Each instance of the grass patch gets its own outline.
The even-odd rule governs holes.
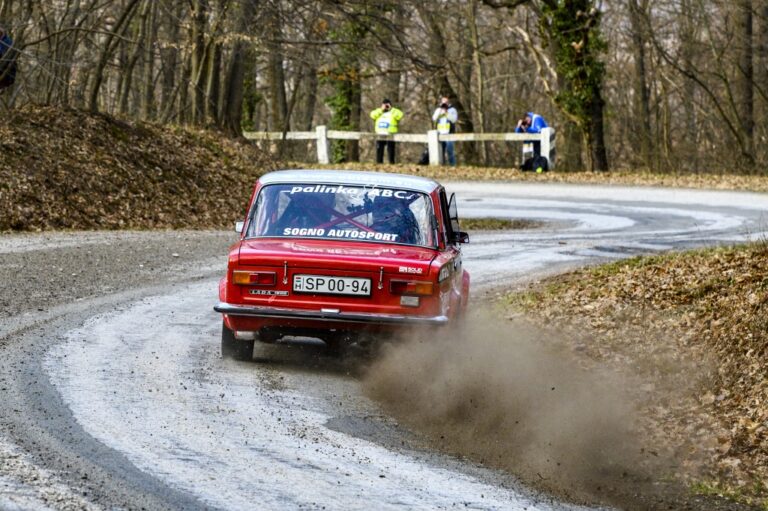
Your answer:
[[[697,481],[692,484],[690,488],[692,493],[696,495],[720,497],[734,502],[751,506],[756,506],[764,511],[768,511],[768,499],[756,499],[744,494],[742,490],[723,485],[715,481]],[[759,494],[765,492],[765,485],[760,482],[756,482],[750,494]]]
[[[539,228],[545,224],[539,221],[524,219],[488,218],[463,218],[460,222],[461,228],[467,231],[490,230],[518,230]]]

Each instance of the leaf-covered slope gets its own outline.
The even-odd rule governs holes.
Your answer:
[[[207,132],[163,128],[149,124],[128,123],[102,115],[95,115],[80,111],[49,108],[26,108],[8,113],[0,131],[0,230],[192,228],[210,228],[228,226],[242,214],[256,178],[271,167],[271,163],[255,148]]]
[[[723,248],[629,260],[598,268],[577,271],[525,294],[511,295],[512,304],[546,324],[570,325],[577,351],[583,357],[636,375],[648,434],[658,449],[662,443],[674,450],[682,463],[677,469],[687,478],[710,478],[721,487],[735,488],[738,492],[768,498],[768,362],[768,245],[764,242],[733,248]]]

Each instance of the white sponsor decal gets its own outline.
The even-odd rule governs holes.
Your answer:
[[[272,296],[288,296],[289,292],[288,291],[268,290],[264,290],[254,289],[249,292],[251,295]]]
[[[416,274],[420,274],[424,273],[422,268],[410,267],[402,266],[398,268],[400,273]]]
[[[366,240],[387,241],[395,241],[399,235],[395,234],[374,232],[363,232],[350,229],[332,229],[328,230],[321,228],[286,228],[282,231],[284,236],[329,237]]]
[[[366,194],[369,197],[392,197],[400,199],[411,199],[414,195],[409,192],[401,190],[383,189],[376,188],[368,189],[353,187],[346,187],[342,185],[333,186],[321,185],[297,185],[292,187],[289,193],[291,195],[299,193],[324,193],[333,194],[356,195]]]
[[[326,232],[326,229],[320,228],[285,228],[283,232],[283,236],[324,236]]]
[[[349,229],[330,229],[328,233],[328,237],[346,238],[355,239],[385,241],[395,241],[399,235],[395,234],[374,232],[362,232]]]

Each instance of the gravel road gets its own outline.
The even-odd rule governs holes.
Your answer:
[[[218,356],[218,317],[211,311],[227,245],[234,241],[234,232],[111,232],[0,236],[0,396],[0,509],[131,509],[266,508],[394,508],[562,509],[571,507],[522,487],[510,477],[428,450],[417,434],[405,430],[360,393],[356,365],[327,356],[316,343],[259,347],[255,364],[221,361]],[[569,268],[644,253],[739,241],[764,235],[768,196],[760,194],[554,185],[454,183],[449,187],[460,193],[460,212],[466,215],[540,219],[549,223],[538,231],[476,234],[464,253],[477,290],[486,290]]]

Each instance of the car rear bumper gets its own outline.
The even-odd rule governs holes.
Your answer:
[[[230,304],[221,302],[214,307],[215,311],[231,316],[278,319],[300,320],[330,322],[378,325],[444,325],[449,322],[449,318],[443,315],[439,316],[422,316],[376,313],[343,312],[332,310],[311,310]]]

